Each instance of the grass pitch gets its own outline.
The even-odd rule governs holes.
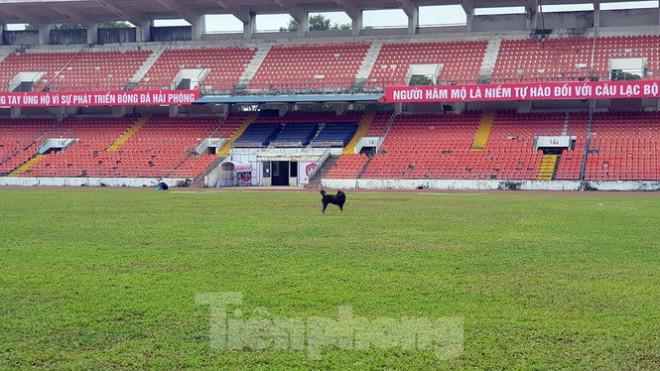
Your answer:
[[[65,369],[147,368],[176,369],[188,368],[275,369],[287,368],[387,369],[660,369],[660,199],[657,195],[567,194],[470,194],[350,193],[343,216],[332,204],[322,218],[318,193],[237,191],[185,193],[118,189],[30,189],[0,189],[0,369],[32,368]],[[331,346],[323,350],[321,359],[310,359],[307,350],[223,350],[210,342],[210,306],[195,304],[196,294],[208,292],[241,292],[243,316],[309,318],[315,316],[336,317],[340,306],[351,305],[355,316],[369,319],[415,317],[463,317],[463,351],[459,358],[441,361],[428,349],[387,348],[343,349]]]

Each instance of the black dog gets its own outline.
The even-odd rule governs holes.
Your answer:
[[[340,213],[343,213],[343,206],[346,200],[346,196],[344,192],[338,191],[336,195],[329,195],[323,190],[321,190],[323,207],[322,210],[322,214],[324,214],[328,204],[333,204],[337,205],[340,209]]]

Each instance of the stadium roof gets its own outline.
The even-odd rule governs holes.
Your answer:
[[[124,20],[136,24],[143,24],[147,21],[155,19],[185,19],[194,23],[203,14],[232,14],[247,23],[250,13],[263,14],[288,13],[298,20],[304,13],[345,11],[349,16],[358,14],[360,10],[402,9],[409,15],[416,6],[451,5],[462,5],[465,9],[520,6],[535,7],[541,0],[323,0],[149,0],[51,0],[47,1],[31,0],[0,0],[0,23],[29,23],[35,25],[58,23],[76,23],[87,24],[97,21],[111,21]],[[568,0],[543,0],[542,5],[556,5],[621,2],[621,0],[594,0],[590,1]]]

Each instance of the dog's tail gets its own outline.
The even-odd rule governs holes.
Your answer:
[[[321,196],[325,196],[326,195],[326,191],[324,190],[322,190],[319,192],[323,195]]]

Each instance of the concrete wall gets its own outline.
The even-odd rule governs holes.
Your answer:
[[[635,27],[640,26],[654,26],[659,24],[659,11],[658,7],[653,9],[618,10],[606,11],[601,11],[600,18],[600,27],[629,27],[634,25]]]
[[[174,26],[170,27],[151,27],[151,41],[158,42],[185,41],[190,41],[192,38],[192,26]]]
[[[72,187],[87,186],[98,187],[102,186],[115,187],[157,187],[158,178],[54,178],[14,177],[0,177],[0,186],[63,186]],[[183,185],[191,180],[180,178],[167,178],[163,180],[171,187],[175,187]]]
[[[50,44],[57,45],[82,44],[87,44],[87,29],[76,29],[74,30],[50,30]]]
[[[474,16],[472,23],[472,32],[498,32],[516,30],[523,31],[527,29],[527,25],[525,17],[523,14],[513,14],[509,15],[492,15]]]
[[[651,191],[655,192],[660,191],[660,181],[595,181],[591,182],[569,181],[515,181],[493,180],[451,180],[447,179],[421,180],[406,180],[342,179],[322,179],[322,187],[329,189],[362,189],[385,190],[477,190],[485,191],[508,190],[543,191]]]
[[[39,32],[35,30],[25,31],[7,31],[5,30],[3,34],[3,43],[7,45],[39,45]]]
[[[545,29],[561,29],[584,28],[589,28],[593,27],[594,13],[592,12],[559,12],[557,13],[544,13],[543,17],[545,25]],[[538,28],[544,28],[540,16],[538,17]]]
[[[129,43],[136,43],[136,28],[128,28],[126,29],[99,29],[98,34],[99,44]]]

